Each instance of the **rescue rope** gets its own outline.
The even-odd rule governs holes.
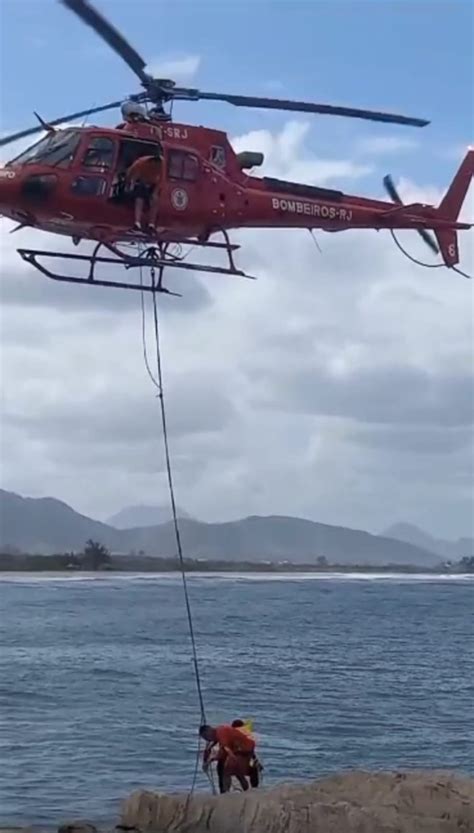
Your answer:
[[[140,292],[141,308],[141,330],[143,354],[144,362],[147,373],[152,383],[157,388],[158,392],[160,389],[159,384],[152,371],[150,365],[148,354],[146,336],[146,321],[145,298],[145,294],[143,290]],[[140,280],[140,284],[143,288],[143,283],[142,266],[139,267]]]
[[[185,566],[175,498],[174,487],[169,449],[162,367],[157,296],[157,292],[152,293],[157,376],[153,373],[148,356],[146,334],[146,314],[144,293],[143,289],[140,294],[141,300],[141,331],[144,362],[147,373],[152,383],[157,390],[160,407],[168,483],[177,551],[179,559],[187,614],[189,631],[192,648],[192,655],[200,709],[200,724],[206,723],[206,717],[194,628],[187,583]],[[188,791],[184,812],[184,818],[186,818],[190,801],[196,786],[201,756],[201,737],[198,735],[195,763],[191,785]],[[212,774],[208,776],[212,791],[215,795],[216,790]],[[152,266],[151,271],[152,282],[156,288],[155,271]],[[143,272],[140,265],[140,284],[143,288]]]
[[[157,376],[152,372],[148,356],[146,340],[146,322],[144,293],[142,290],[141,295],[142,329],[142,340],[144,361],[146,370],[153,384],[158,392],[157,397],[160,404],[160,409],[165,460],[176,548],[179,561],[192,651],[192,658],[199,704],[201,725],[206,723],[206,715],[195,635],[182,543],[176,503],[168,436],[167,418],[165,403],[158,308],[157,291],[152,293],[153,311],[153,321]],[[153,287],[157,288],[155,269],[151,267],[151,276]],[[140,267],[140,285],[143,286],[143,280],[142,267]]]
[[[192,657],[194,668],[196,685],[200,709],[201,724],[206,724],[206,716],[196,642],[186,572],[175,496],[168,437],[167,418],[165,405],[161,353],[157,292],[152,292],[154,335],[155,339],[158,394],[162,424],[166,467],[177,553],[179,558],[182,581],[192,652]],[[154,269],[151,269],[152,281],[155,281]]]

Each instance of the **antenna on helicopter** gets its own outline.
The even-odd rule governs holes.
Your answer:
[[[43,130],[49,133],[55,133],[56,131],[54,126],[44,121],[42,117],[35,111],[34,112],[35,116],[39,122]]]

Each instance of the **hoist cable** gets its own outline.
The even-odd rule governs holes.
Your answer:
[[[176,503],[169,445],[167,420],[164,393],[159,321],[157,296],[158,292],[152,292],[153,305],[153,322],[156,356],[156,365],[157,373],[156,378],[152,371],[148,358],[146,343],[144,292],[140,293],[142,297],[142,330],[143,350],[146,369],[151,380],[157,389],[160,406],[166,469],[172,513],[172,517],[177,553],[179,559],[189,631],[192,649],[192,656],[199,702],[201,723],[206,724],[206,716],[197,649],[184,557]],[[155,282],[154,269],[152,269],[152,280]],[[142,274],[139,278],[142,282]]]
[[[192,649],[192,653],[202,724],[206,724],[206,717],[194,629],[183,551],[175,497],[168,438],[167,419],[164,394],[158,311],[157,295],[156,291],[152,295],[153,303],[153,320],[156,352],[157,378],[159,389],[158,399],[159,398],[163,432],[163,437],[168,483],[172,510],[173,522],[177,551],[180,563],[186,609]]]
[[[193,663],[200,710],[200,724],[206,724],[206,716],[195,635],[184,560],[175,496],[170,453],[169,449],[161,354],[160,334],[157,297],[157,291],[152,292],[153,302],[153,320],[156,354],[156,364],[157,372],[156,377],[151,368],[147,348],[145,294],[143,288],[143,273],[140,265],[141,307],[141,331],[144,363],[148,375],[153,385],[157,389],[161,415],[166,467],[177,553],[179,558],[192,652]],[[188,793],[184,811],[186,817],[190,800],[196,786],[201,755],[201,738],[199,735],[196,752],[195,763],[191,785]],[[212,774],[207,773],[212,791],[215,795],[216,790]],[[151,273],[153,285],[156,291],[155,271],[152,266]]]
[[[146,334],[146,321],[145,298],[145,294],[143,290],[140,292],[141,310],[141,321],[143,357],[146,370],[149,377],[152,383],[157,389],[159,392],[160,386],[151,369],[148,356]],[[140,286],[143,287],[143,280],[142,267],[141,264],[139,268],[140,282]]]

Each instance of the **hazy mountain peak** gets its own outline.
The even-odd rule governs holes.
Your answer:
[[[381,534],[431,551],[446,559],[451,559],[456,560],[462,557],[474,554],[474,542],[472,538],[461,538],[456,541],[450,541],[436,538],[426,532],[413,524],[405,522],[398,522],[390,526],[387,530]]]
[[[406,522],[397,522],[381,533],[381,534],[411,543],[415,543],[420,544],[435,540],[432,536],[427,533],[414,524]]]
[[[172,517],[171,507],[160,505],[132,505],[124,508],[107,519],[107,523],[117,529],[130,529],[140,527],[147,527],[160,525],[168,522]],[[178,517],[188,520],[190,516],[183,510],[177,507]]]

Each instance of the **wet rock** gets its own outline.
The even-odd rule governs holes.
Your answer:
[[[77,821],[68,822],[61,825],[58,829],[58,833],[99,833],[98,829],[92,823],[82,820],[75,820]]]
[[[121,825],[135,826],[143,833],[232,833],[339,833],[474,833],[474,779],[460,774],[425,771],[411,771],[403,773],[350,772],[303,785],[281,785],[269,790],[234,793],[219,797],[197,794],[189,798],[185,795],[165,795],[149,791],[138,791],[124,802]]]

